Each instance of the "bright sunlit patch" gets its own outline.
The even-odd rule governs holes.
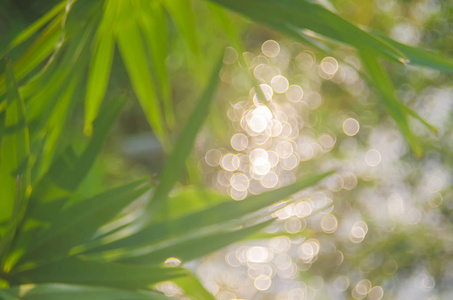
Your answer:
[[[276,151],[279,157],[282,158],[288,158],[292,155],[293,151],[293,146],[287,141],[283,141],[276,145]]]
[[[268,159],[268,160],[272,169],[274,167],[279,163],[279,157],[277,153],[277,152],[270,150],[271,151],[267,151]]]
[[[292,102],[298,102],[302,100],[303,96],[304,95],[303,90],[300,86],[296,85],[292,85],[287,88],[286,93],[287,98]]]
[[[208,151],[205,156],[206,163],[211,166],[218,166],[222,157],[222,155],[220,151],[216,149],[212,149]]]
[[[283,270],[284,269],[288,269],[292,264],[292,260],[291,256],[286,253],[282,253],[284,254],[278,254],[280,255],[276,256],[274,261],[277,267],[278,268]]]
[[[231,186],[238,191],[241,192],[247,191],[248,188],[250,184],[250,179],[245,175],[241,173],[237,173],[233,175],[230,180]]]
[[[338,226],[338,222],[335,216],[334,216],[330,214],[327,214],[323,216],[321,220],[321,227],[324,232],[329,233],[334,233],[336,230]]]
[[[272,78],[271,85],[272,89],[277,93],[284,93],[287,91],[288,87],[288,80],[283,76],[279,75]]]
[[[260,115],[255,115],[251,117],[248,123],[251,130],[252,130],[257,133],[261,133],[261,132],[265,131],[268,126],[268,121],[264,116]]]
[[[378,150],[374,149],[369,149],[365,155],[365,160],[366,164],[372,167],[374,167],[380,164],[381,160],[381,154]]]
[[[368,298],[371,300],[380,300],[382,299],[384,295],[384,291],[382,287],[380,286],[374,286],[368,293]]]
[[[343,123],[343,130],[345,134],[349,136],[353,136],[357,134],[358,132],[360,127],[358,122],[357,120],[352,118],[347,118]]]
[[[352,294],[353,298],[358,299],[362,299],[366,297],[371,288],[371,282],[367,279],[362,279],[364,280],[360,280],[352,292]]]
[[[170,257],[165,260],[165,265],[174,266],[179,266],[181,264],[181,260],[177,259],[179,258],[171,257]]]
[[[300,201],[302,202],[297,203],[295,207],[295,213],[297,217],[302,218],[309,216],[312,212],[313,210],[311,204],[305,201]]]
[[[231,144],[234,149],[238,151],[241,151],[245,149],[248,145],[248,139],[244,134],[238,133],[234,135],[233,136],[231,139]]]
[[[234,171],[238,169],[240,161],[239,160],[238,156],[237,156],[233,154],[227,154],[222,158],[221,163],[222,168],[228,171]]]
[[[280,52],[280,47],[278,43],[276,41],[272,40],[268,40],[263,43],[261,48],[264,55],[265,55],[268,57],[276,57]]]
[[[333,147],[335,143],[335,139],[331,136],[327,134],[323,134],[325,135],[320,136],[319,141],[320,145],[325,149],[329,149]]]
[[[281,165],[283,169],[287,170],[291,170],[295,169],[298,165],[299,163],[299,159],[297,155],[291,154],[289,157],[281,159]]]
[[[363,221],[357,221],[352,227],[350,233],[350,240],[355,243],[359,243],[363,241],[368,231],[368,227],[366,223]]]
[[[263,291],[267,290],[271,287],[272,281],[270,277],[265,275],[259,275],[254,281],[254,285],[257,290]]]
[[[268,126],[269,131],[268,133],[270,137],[275,137],[279,136],[282,132],[283,127],[281,122],[279,120],[273,119],[275,120],[271,120],[271,123],[269,127]]]
[[[226,47],[225,50],[223,62],[226,64],[232,64],[236,62],[238,58],[238,56],[237,52],[234,48],[230,47]]]
[[[261,84],[260,87],[263,92],[264,95],[267,101],[268,99],[268,101],[272,100],[273,93],[273,89],[269,85],[265,84]]]
[[[319,72],[320,76],[324,78],[325,79],[331,79],[335,74],[338,70],[339,65],[336,59],[332,57],[325,57],[321,62],[320,64],[320,68],[321,72]]]
[[[247,119],[248,126],[249,126],[251,130],[257,133],[260,133],[264,131],[268,128],[270,121],[272,118],[272,114],[268,107],[261,105],[256,108],[250,113],[249,114],[249,119]]]
[[[261,184],[266,188],[272,188],[276,186],[278,182],[278,176],[276,173],[272,172],[269,172],[263,176],[260,180]]]
[[[230,195],[233,199],[237,201],[244,200],[247,196],[247,190],[243,191],[240,191],[236,189],[233,186],[230,191]]]
[[[291,234],[294,234],[302,230],[302,224],[300,220],[301,219],[295,218],[289,218],[289,219],[285,221],[284,227],[285,231]]]
[[[315,58],[313,53],[310,51],[305,51],[300,53],[296,56],[295,60],[298,67],[303,70],[308,70],[312,68],[315,62]]]
[[[251,151],[249,156],[251,163],[255,164],[254,163],[259,160],[268,160],[269,156],[267,151],[261,148],[257,148]]]
[[[334,282],[334,286],[336,290],[341,292],[346,290],[349,286],[350,285],[350,281],[348,277],[343,275],[336,278]]]
[[[268,261],[270,257],[269,249],[259,246],[253,246],[248,249],[246,253],[247,260],[251,262],[258,263],[263,263]]]
[[[305,263],[309,263],[313,261],[316,256],[318,255],[320,248],[320,246],[318,240],[314,239],[309,239],[299,246],[297,250],[297,254],[301,260]]]
[[[253,173],[260,176],[266,175],[270,170],[270,164],[268,160],[263,158],[257,158],[253,163]],[[256,178],[254,179],[258,179],[260,178]]]

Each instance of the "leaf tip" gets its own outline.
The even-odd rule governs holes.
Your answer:
[[[91,122],[87,122],[84,127],[83,131],[84,135],[89,137],[92,136],[93,130],[93,126]]]
[[[399,58],[398,60],[404,65],[406,65],[410,63],[410,59],[408,58]]]

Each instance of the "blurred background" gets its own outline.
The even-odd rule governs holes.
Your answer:
[[[218,200],[223,193],[240,202],[251,195],[291,183],[301,175],[337,167],[338,172],[325,181],[322,187],[299,194],[295,203],[276,212],[277,223],[260,234],[186,265],[194,270],[208,290],[221,299],[453,299],[453,203],[452,198],[453,132],[451,75],[428,69],[394,64],[386,64],[400,100],[437,128],[437,136],[417,122],[410,123],[424,150],[421,159],[415,156],[374,90],[362,77],[360,61],[350,48],[336,47],[334,55],[328,55],[233,14],[229,15],[244,44],[245,52],[233,47],[213,19],[213,13],[205,2],[193,1],[200,53],[198,58],[186,50],[190,47],[169,22],[167,67],[171,81],[175,120],[169,128],[171,138],[175,138],[183,127],[210,69],[212,58],[225,46],[220,88],[208,121],[198,139],[181,185],[190,186],[182,192],[176,189],[170,209],[193,209]],[[407,44],[431,50],[449,57],[453,55],[452,17],[453,3],[447,1],[415,0],[336,1],[318,1],[353,23]],[[149,174],[155,178],[161,169],[165,155],[137,102],[130,101],[110,137],[102,155],[83,184],[84,193],[94,193],[100,189]],[[0,4],[0,43],[5,43],[55,5],[58,1],[2,0]],[[115,55],[107,96],[121,90],[132,90],[121,60]],[[73,134],[66,136],[68,140],[79,140],[83,144],[83,107],[79,106],[71,118]],[[183,298],[182,290],[168,281],[157,286],[164,294]],[[251,75],[258,81],[268,102],[265,106],[256,98]],[[172,203],[188,195],[195,195],[192,208],[179,207]],[[245,61],[249,69],[243,67]]]

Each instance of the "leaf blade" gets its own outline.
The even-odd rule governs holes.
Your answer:
[[[157,187],[146,209],[152,216],[161,209],[165,203],[166,198],[184,170],[185,163],[193,147],[198,132],[201,128],[208,114],[210,105],[213,101],[214,95],[219,79],[218,75],[222,64],[221,58],[216,64],[212,72],[211,79],[205,90],[199,99],[186,125],[180,135],[174,146],[174,149],[170,155],[160,177],[160,183]]]
[[[74,257],[63,260],[54,262],[37,268],[21,271],[13,271],[10,278],[18,282],[26,283],[30,282],[37,283],[46,283],[51,282],[58,283],[94,285],[130,289],[146,289],[152,284],[162,281],[169,280],[185,275],[187,271],[177,268],[168,268],[152,266],[136,266],[114,263],[107,263],[83,260],[79,258]]]
[[[332,12],[317,4],[306,1],[290,0],[211,0],[211,1],[233,10],[253,20],[267,25],[287,35],[287,30],[281,30],[289,25],[300,30],[303,29],[308,29],[332,39],[351,46],[359,50],[368,51],[393,61],[402,63],[406,61],[406,57],[399,51],[387,43],[360,29]]]
[[[375,87],[380,95],[390,114],[397,124],[411,147],[415,155],[418,157],[422,156],[423,151],[418,141],[410,129],[407,119],[406,111],[401,107],[404,105],[397,100],[393,86],[387,73],[377,59],[372,54],[364,52],[359,52],[362,63],[368,74],[371,80],[371,82]]]

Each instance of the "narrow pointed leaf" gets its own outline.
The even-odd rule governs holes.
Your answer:
[[[369,76],[370,81],[375,87],[380,95],[390,114],[397,124],[414,152],[415,155],[419,157],[422,155],[422,149],[417,139],[412,132],[408,123],[406,112],[402,107],[403,104],[396,99],[394,88],[387,73],[375,56],[372,54],[364,52],[360,52],[361,61]]]
[[[24,176],[23,180],[24,188],[27,188],[30,183],[30,175],[28,166],[28,160],[30,152],[29,135],[25,117],[25,104],[19,94],[16,80],[11,61],[6,61],[7,91],[7,103],[9,104],[6,109],[3,129],[0,133],[2,141],[0,151],[0,221],[8,220],[11,216],[16,192],[15,189],[17,176]]]
[[[81,155],[77,156],[70,147],[59,156],[54,162],[45,176],[41,180],[36,189],[34,196],[40,201],[44,202],[66,196],[72,192],[77,188],[91,168],[102,148],[107,136],[120,113],[127,99],[126,95],[120,95],[103,106],[103,114],[99,115],[94,124],[94,131],[89,143]],[[71,174],[71,176],[66,176],[66,174]]]
[[[16,76],[17,80],[20,80],[28,74],[34,69],[50,55],[54,49],[56,44],[59,40],[61,35],[61,20],[56,19],[51,22],[46,28],[37,38],[34,42],[27,50],[17,61],[14,66],[14,72]],[[0,95],[4,94],[6,90],[5,81],[5,77],[0,75]]]
[[[9,105],[6,111],[4,132],[1,132],[2,137],[2,146],[0,149],[0,197],[2,204],[4,210],[0,212],[0,220],[9,219],[7,231],[0,241],[0,269],[2,269],[8,256],[11,245],[15,237],[17,228],[21,223],[26,210],[29,196],[31,189],[31,177],[29,160],[30,152],[30,146],[28,128],[25,118],[25,104],[20,96],[11,61],[7,59],[6,66],[7,98]],[[10,132],[9,128],[16,128]]]
[[[252,213],[260,210],[280,201],[285,199],[301,190],[313,186],[334,172],[325,173],[308,176],[288,186],[249,197],[244,201],[226,201],[203,210],[176,219],[172,219],[150,225],[143,229],[122,239],[112,242],[108,244],[94,247],[90,252],[144,245],[161,241],[164,239],[173,238],[182,235],[214,225],[240,219]]]
[[[228,230],[221,230],[202,236],[196,236],[186,240],[183,237],[181,241],[177,241],[170,245],[148,253],[120,261],[135,264],[159,264],[164,262],[169,257],[175,257],[184,262],[199,258],[214,251],[218,250],[242,239],[266,227],[275,221],[272,219],[262,223],[232,231]],[[134,251],[130,251],[127,255],[134,255]]]
[[[409,60],[409,64],[417,65],[434,69],[445,72],[453,73],[453,59],[430,51],[419,48],[406,45],[398,42],[386,37],[380,37],[403,53]]]
[[[184,294],[192,299],[203,300],[215,300],[216,298],[205,288],[194,274],[190,274],[190,275],[177,278],[172,280],[175,283],[184,291]]]
[[[367,51],[397,62],[406,62],[406,57],[402,53],[387,43],[360,29],[332,12],[317,4],[308,1],[294,0],[251,0],[247,1],[237,0],[210,0],[235,11],[255,21],[269,26],[281,32],[285,24],[289,25],[300,30],[304,29],[308,29],[324,36],[351,46],[362,51]],[[282,33],[287,34],[284,30]]]
[[[98,287],[78,285],[73,285],[49,283],[33,285],[35,284],[15,286],[11,288],[0,290],[0,298],[6,300],[12,299],[23,300],[78,300],[82,299],[97,300],[123,300],[127,299],[140,300],[162,300],[169,299],[166,295],[151,292],[139,291],[129,291],[103,287]]]
[[[222,64],[222,60],[219,60],[214,68],[211,76],[211,80],[197,103],[192,113],[177,140],[164,168],[160,177],[160,182],[155,191],[147,208],[151,215],[156,215],[163,206],[170,192],[180,177],[184,169],[186,161],[191,152],[197,136],[209,112],[210,105],[213,101],[215,92],[219,79],[219,74]]]
[[[166,23],[167,23],[166,16],[162,7],[158,1],[151,1],[144,4],[141,11],[137,12],[137,17],[140,28],[143,33],[145,41],[150,51],[155,78],[158,85],[161,98],[162,98],[166,121],[167,125],[172,129],[175,125],[175,120],[171,87],[166,65],[166,61],[168,50],[168,35]]]
[[[117,27],[116,34],[119,49],[131,82],[138,99],[147,118],[153,130],[164,146],[168,146],[168,144],[161,114],[161,108],[156,93],[154,82],[148,63],[147,57],[140,30],[133,16],[124,19]]]
[[[190,0],[163,0],[162,2],[168,11],[173,20],[176,24],[182,36],[195,56],[195,57],[199,58],[201,54],[199,49],[198,40],[196,32],[195,20],[194,11],[191,4]]]
[[[110,16],[106,14],[111,10],[107,10],[103,20],[98,29],[96,34],[94,51],[90,66],[88,78],[85,102],[85,122],[84,131],[86,135],[91,135],[92,131],[92,124],[98,113],[108,85],[112,63],[115,45],[113,31],[107,27],[111,25],[108,19]]]
[[[100,227],[113,219],[123,209],[151,188],[144,180],[140,180],[105,192],[86,200],[80,201],[66,209],[61,210],[51,223],[49,229],[45,230],[29,248],[30,248],[24,259],[31,259],[34,261],[40,261],[57,258],[67,254],[70,249],[83,243],[90,239]]]
[[[43,266],[28,270],[11,273],[11,278],[16,281],[24,283],[47,283],[51,282],[56,283],[81,284],[101,286],[107,286],[116,288],[135,289],[145,289],[157,282],[169,280],[186,275],[187,271],[177,268],[170,268],[151,266],[141,266],[112,263],[103,263],[92,261],[88,261],[73,257],[61,261],[57,261]]]
[[[10,50],[15,47],[21,44],[28,39],[44,26],[50,21],[55,18],[61,22],[63,14],[60,14],[64,9],[67,4],[67,1],[62,1],[55,6],[43,16],[39,19],[33,23],[24,30],[7,46],[7,50]],[[0,59],[1,57],[4,55],[0,55]]]

